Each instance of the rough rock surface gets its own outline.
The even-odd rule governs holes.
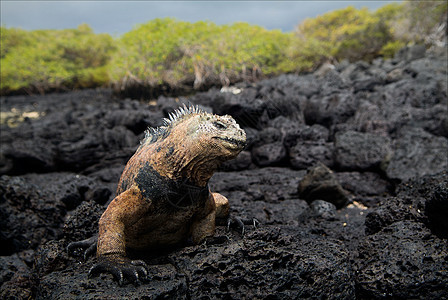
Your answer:
[[[356,169],[365,170],[379,169],[386,164],[391,154],[390,143],[390,139],[384,136],[376,135],[369,133],[364,133],[353,131],[347,131],[345,132],[338,132],[335,136],[335,147],[334,152],[335,158],[335,162],[338,168],[352,170]]]
[[[0,199],[0,299],[120,298],[141,299],[170,298],[201,299],[229,298],[269,299],[310,298],[376,299],[381,298],[448,299],[448,225],[447,220],[448,168],[448,116],[446,56],[432,55],[417,47],[402,50],[394,59],[352,63],[347,62],[303,76],[289,74],[251,84],[238,84],[239,93],[211,90],[188,97],[172,98],[160,97],[157,101],[143,102],[116,98],[107,90],[88,90],[41,96],[18,96],[1,98]],[[231,204],[231,213],[250,223],[255,217],[260,223],[257,228],[247,224],[244,237],[238,230],[226,231],[225,225],[219,225],[215,236],[198,246],[184,245],[148,253],[130,253],[132,257],[144,259],[150,267],[150,280],[139,285],[118,286],[107,273],[92,279],[86,275],[96,258],[69,257],[65,249],[69,242],[89,237],[96,232],[98,219],[115,193],[117,183],[125,164],[136,149],[146,127],[160,125],[161,119],[182,103],[194,103],[213,113],[233,115],[246,131],[249,145],[238,158],[225,164],[210,182],[211,188],[227,196]],[[327,170],[333,189],[322,188],[325,176],[309,180],[318,168]],[[344,201],[334,201],[338,192]]]
[[[389,178],[394,179],[407,180],[414,177],[418,177],[438,171],[448,170],[448,158],[447,154],[448,144],[448,139],[444,137],[440,137],[432,135],[421,128],[407,128],[395,141],[393,148],[393,153],[386,171]]]

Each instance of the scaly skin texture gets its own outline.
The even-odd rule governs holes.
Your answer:
[[[132,277],[138,277],[146,274],[143,262],[133,262],[127,259],[126,248],[142,250],[177,244],[190,238],[193,243],[199,243],[206,237],[214,235],[215,225],[215,218],[227,218],[229,211],[229,203],[225,197],[217,193],[211,193],[208,187],[208,181],[221,163],[236,157],[245,146],[246,135],[232,117],[213,115],[202,111],[197,108],[184,106],[165,120],[165,125],[156,129],[150,129],[139,148],[126,165],[118,185],[117,196],[109,205],[99,220],[99,232],[97,246],[97,253],[100,263],[92,268],[91,273],[110,272],[121,282],[127,273]]]

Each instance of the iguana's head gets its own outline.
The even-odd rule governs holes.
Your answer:
[[[206,156],[211,157],[215,157],[221,160],[226,160],[231,159],[237,156],[239,152],[243,150],[246,144],[246,135],[233,118],[228,115],[222,116],[205,113],[199,113],[197,114],[191,114],[179,123],[179,128],[173,128],[171,134],[175,135],[177,133],[181,135],[185,134],[182,138],[190,145]]]
[[[234,119],[230,115],[221,116],[208,113],[201,110],[196,107],[188,107],[184,106],[170,115],[170,119],[165,119],[166,126],[168,124],[169,135],[180,143],[187,145],[195,149],[196,154],[200,156],[211,157],[221,160],[227,160],[236,157],[244,148],[246,144],[246,136],[245,131],[241,129]]]
[[[206,170],[214,171],[221,162],[234,158],[243,150],[246,144],[246,135],[233,118],[229,115],[221,116],[208,113],[201,110],[197,107],[186,107],[185,105],[169,115],[169,119],[164,119],[164,126],[155,129],[151,129],[147,132],[147,136],[143,142],[142,147],[146,144],[157,144],[156,150],[160,148],[160,152],[166,152],[167,154],[160,157],[167,161],[163,162],[181,170],[183,168],[190,169],[194,173],[206,172]]]

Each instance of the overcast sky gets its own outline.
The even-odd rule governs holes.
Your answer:
[[[230,24],[234,22],[241,21],[262,26],[268,29],[280,29],[285,32],[292,31],[297,24],[308,17],[314,17],[336,9],[344,8],[351,5],[357,8],[365,7],[374,10],[388,3],[401,1],[262,1],[84,1],[43,1],[1,0],[1,24],[10,27],[18,27],[29,30],[38,29],[55,29],[76,28],[79,24],[86,23],[90,25],[96,33],[109,33],[113,35],[119,35],[129,31],[137,24],[144,23],[155,18],[172,17],[182,20],[192,22],[203,20],[207,20],[220,24]]]

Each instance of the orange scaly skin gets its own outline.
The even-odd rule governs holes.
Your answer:
[[[118,185],[117,196],[109,205],[99,220],[99,232],[97,246],[97,256],[100,262],[92,268],[90,273],[111,272],[122,284],[124,276],[134,280],[147,276],[146,265],[141,261],[130,261],[126,255],[126,248],[142,250],[177,244],[190,238],[195,244],[200,243],[205,237],[214,235],[215,225],[215,218],[227,218],[229,211],[228,199],[218,193],[211,193],[208,187],[208,181],[221,163],[236,157],[245,146],[246,135],[232,117],[213,115],[202,111],[197,108],[184,106],[165,120],[165,125],[156,129],[150,129],[141,145],[125,167]]]

